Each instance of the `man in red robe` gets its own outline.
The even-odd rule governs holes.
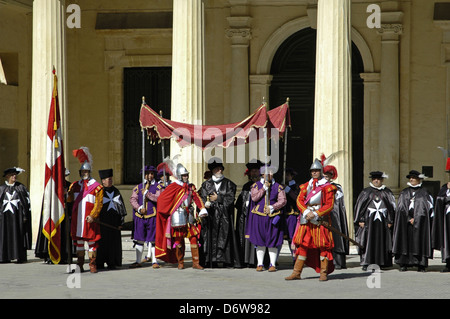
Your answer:
[[[157,211],[156,228],[155,249],[156,257],[168,263],[178,263],[178,269],[184,269],[184,261],[185,245],[184,238],[189,238],[194,269],[203,269],[199,263],[198,237],[200,233],[200,226],[197,221],[195,209],[191,206],[193,201],[200,211],[198,216],[201,217],[207,216],[207,211],[194,185],[189,183],[189,173],[183,165],[178,164],[174,175],[179,179],[168,185],[161,193],[157,201]]]
[[[319,223],[324,221],[331,225],[331,218],[330,214],[334,205],[334,199],[337,188],[331,184],[323,177],[322,168],[320,161],[316,159],[310,169],[312,177],[309,182],[301,185],[299,194],[297,198],[297,204],[300,213],[298,225],[294,234],[293,241],[296,247],[295,254],[297,257],[292,274],[284,279],[289,280],[296,280],[301,279],[300,275],[305,264],[313,268],[316,272],[320,273],[319,281],[327,281],[327,274],[331,273],[334,269],[332,251],[334,244],[331,231]]]

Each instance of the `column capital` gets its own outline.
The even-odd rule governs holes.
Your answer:
[[[399,23],[387,23],[385,24],[381,24],[381,28],[379,28],[377,29],[377,33],[381,35],[395,35],[397,36],[402,34],[403,30],[403,25]]]
[[[249,79],[251,84],[257,84],[270,85],[273,78],[273,75],[268,74],[266,75],[250,75]]]
[[[369,83],[379,83],[380,81],[380,73],[360,73],[360,77],[363,79],[364,83],[364,84]]]
[[[232,44],[234,45],[235,44],[240,45],[238,44],[244,45],[248,45],[248,43],[252,36],[251,35],[251,29],[249,28],[229,28],[231,29],[226,29],[226,37],[232,40]]]

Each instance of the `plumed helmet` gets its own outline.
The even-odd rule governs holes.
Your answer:
[[[321,170],[322,172],[323,168],[321,162],[316,158],[312,164],[310,168],[310,170]]]
[[[83,146],[78,149],[72,151],[73,156],[77,158],[81,166],[79,170],[80,172],[83,170],[87,170],[91,171],[93,163],[92,156],[90,152],[88,147]]]
[[[91,164],[88,162],[86,161],[81,165],[80,170],[80,171],[85,170],[91,171],[92,169]]]
[[[181,164],[179,162],[176,167],[176,177],[179,179],[181,179],[181,176],[187,174],[189,174],[188,170]]]

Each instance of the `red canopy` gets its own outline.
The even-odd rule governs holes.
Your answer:
[[[203,149],[217,146],[226,147],[233,146],[244,143],[248,143],[251,133],[257,139],[262,138],[262,132],[254,131],[251,129],[268,128],[268,137],[271,137],[271,129],[277,129],[281,138],[284,133],[286,126],[290,126],[290,121],[289,108],[287,103],[286,103],[267,112],[265,104],[261,105],[255,112],[240,122],[230,124],[216,125],[195,125],[169,120],[162,117],[146,104],[142,105],[140,113],[140,124],[142,128],[147,130],[147,133],[152,141],[156,141],[160,139],[169,139],[174,136],[178,144],[183,147],[193,144]]]

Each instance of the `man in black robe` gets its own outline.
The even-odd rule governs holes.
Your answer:
[[[371,182],[369,187],[365,188],[359,195],[354,210],[354,221],[356,241],[362,245],[364,249],[357,249],[361,259],[361,263],[363,270],[367,270],[367,266],[376,264],[380,267],[392,267],[392,239],[391,228],[394,222],[395,204],[395,198],[391,190],[382,183],[387,176],[378,170],[370,173]]]
[[[208,212],[208,216],[202,219],[201,238],[204,267],[207,267],[211,265],[215,266],[219,263],[223,263],[223,267],[232,267],[241,268],[242,266],[239,256],[237,241],[235,237],[234,226],[234,204],[236,189],[236,185],[230,180],[223,176],[223,172],[224,168],[221,159],[213,158],[208,162],[208,168],[212,173],[212,177],[203,183],[200,190],[200,196],[203,201]]]
[[[31,213],[29,195],[27,188],[21,183],[16,181],[16,177],[24,170],[14,167],[5,170],[3,176],[6,179],[4,184],[0,186],[0,262],[9,262],[16,259],[19,264],[27,261],[27,250],[31,249],[32,234],[31,231]]]
[[[337,187],[333,210],[331,213],[331,225],[342,233],[348,236],[348,227],[345,203],[344,202],[344,197],[343,190],[340,184],[333,182],[338,176],[336,167],[332,165],[327,165],[323,169],[324,177],[332,184]],[[333,252],[333,261],[336,269],[346,269],[346,255],[349,255],[349,242],[343,237],[333,232],[332,233],[334,243]]]
[[[245,173],[248,177],[249,181],[243,185],[242,190],[237,199],[235,205],[237,214],[236,217],[236,237],[238,242],[238,246],[240,259],[243,263],[243,265],[252,266],[256,266],[256,252],[255,247],[245,236],[247,219],[251,200],[250,195],[251,186],[256,182],[260,180],[260,169],[264,164],[258,160],[253,160],[246,164],[247,169]]]
[[[432,245],[433,249],[441,250],[441,258],[443,263],[445,263],[445,267],[441,272],[450,272],[450,181],[442,186],[436,198],[435,207],[432,230]],[[450,171],[447,172],[450,174]]]
[[[290,168],[286,168],[285,177],[286,175],[286,185],[284,185],[284,190],[286,194],[287,202],[284,208],[285,212],[285,227],[284,236],[288,243],[292,258],[295,264],[295,257],[294,250],[292,246],[292,240],[296,229],[298,216],[299,216],[299,210],[297,204],[296,204],[299,193],[299,187],[294,179],[297,175],[297,173],[294,169]]]
[[[100,224],[101,237],[97,251],[97,269],[104,269],[104,263],[106,263],[109,269],[114,269],[122,266],[122,245],[121,230],[126,214],[127,214],[124,202],[119,190],[113,186],[113,169],[106,169],[104,170],[99,170],[99,175],[104,188],[103,203],[102,209],[99,216],[99,220],[104,224]]]
[[[408,185],[399,195],[397,208],[395,214],[393,237],[393,252],[395,259],[395,263],[400,265],[400,271],[406,271],[408,267],[417,266],[419,272],[424,272],[428,264],[428,259],[433,257],[433,251],[431,245],[431,217],[433,213],[433,198],[426,189],[422,187],[422,183],[424,175],[415,170],[411,170],[407,176],[409,180]]]

